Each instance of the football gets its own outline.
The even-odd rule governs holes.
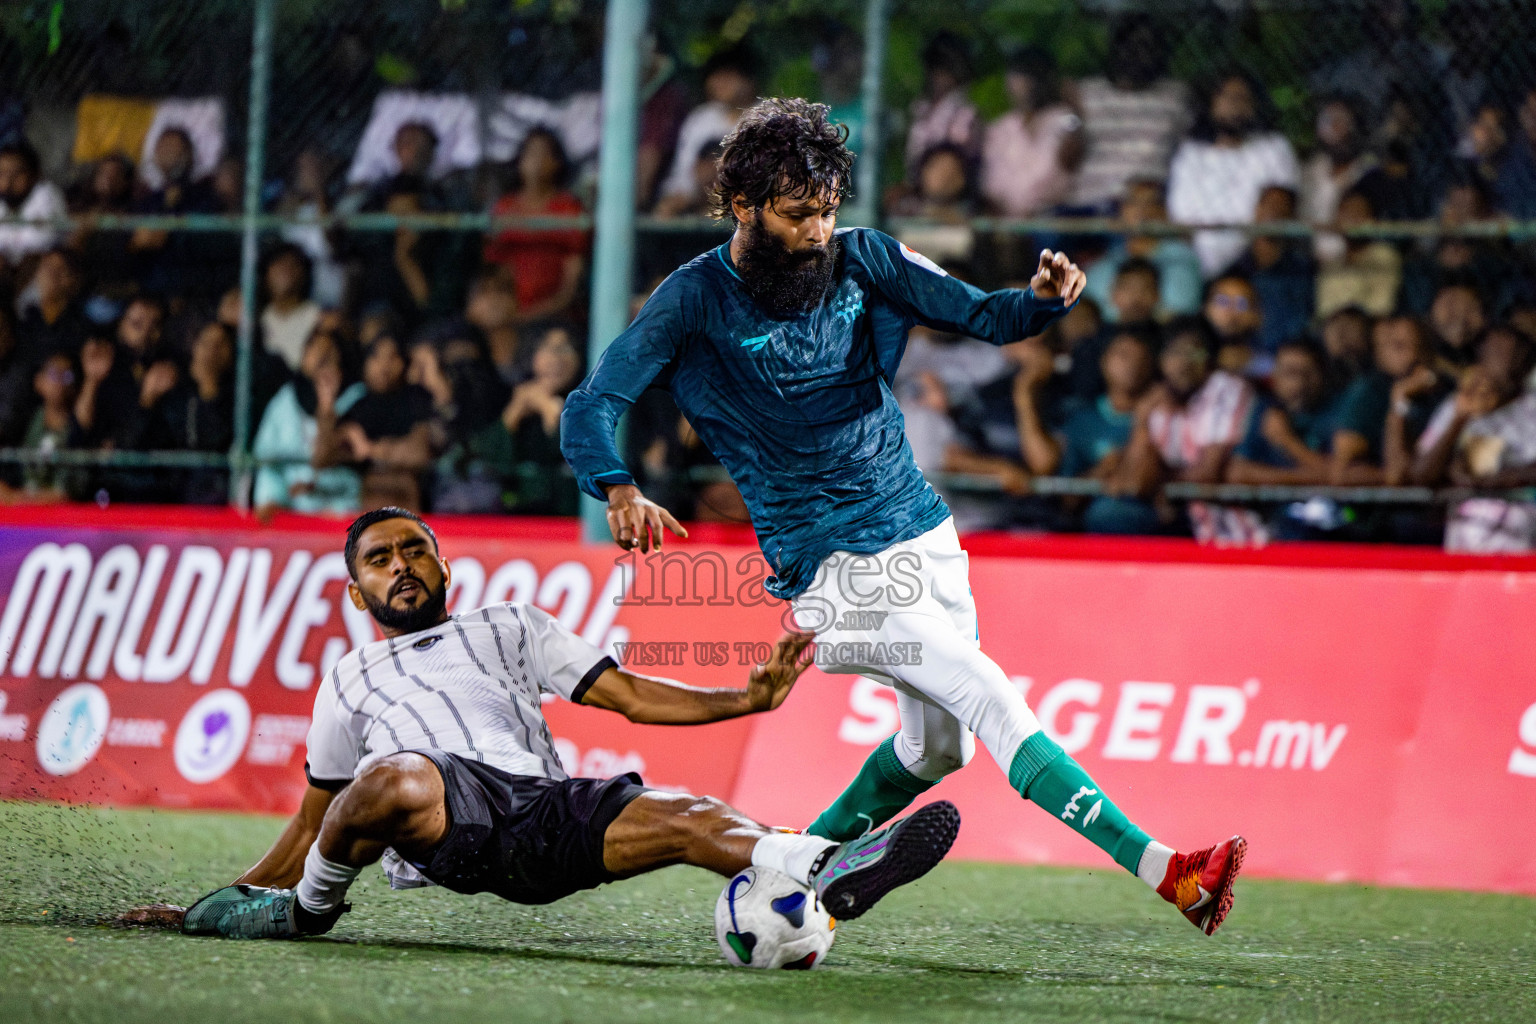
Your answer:
[[[762,969],[810,970],[821,966],[834,940],[836,922],[819,901],[814,891],[780,872],[750,866],[732,877],[718,898],[715,911],[716,937],[724,958],[734,966]]]

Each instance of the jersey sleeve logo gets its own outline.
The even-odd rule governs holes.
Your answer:
[[[759,353],[770,342],[770,335],[767,334],[746,339],[740,342],[741,347],[753,354]]]
[[[906,260],[940,276],[948,276],[947,272],[931,260],[902,243],[898,242],[899,249]]]

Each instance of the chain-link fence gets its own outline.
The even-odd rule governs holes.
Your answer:
[[[1224,535],[1438,536],[1445,486],[1519,484],[1525,424],[1482,426],[1503,445],[1491,472],[1474,472],[1467,424],[1520,405],[1510,381],[1527,365],[1525,341],[1488,344],[1503,324],[1536,329],[1528,240],[1536,229],[1536,24],[1526,2],[1037,0],[778,3],[657,1],[640,58],[633,296],[727,235],[702,206],[719,138],[753,96],[792,93],[828,102],[867,166],[845,221],[883,226],[957,275],[987,289],[1027,281],[1040,247],[1064,248],[1089,269],[1088,302],[1041,341],[987,352],[962,339],[920,331],[896,389],[919,461],[975,525],[1187,530],[1184,503],[1201,498],[1194,525]],[[602,116],[605,5],[592,0],[163,2],[39,0],[0,7],[0,193],[5,308],[0,350],[0,474],[9,500],[211,501],[337,511],[389,499],[447,511],[574,512],[576,496],[555,435],[560,400],[585,358]],[[740,498],[675,409],[659,396],[631,415],[627,453],[646,485],[695,516],[744,519]],[[1140,424],[1156,465],[1134,477],[1122,464]],[[1109,364],[1140,344],[1146,380]],[[881,75],[863,74],[874,41]]]

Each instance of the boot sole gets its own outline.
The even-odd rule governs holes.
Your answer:
[[[1212,907],[1202,926],[1202,931],[1208,936],[1213,934],[1221,925],[1230,911],[1234,901],[1233,884],[1241,869],[1245,857],[1247,842],[1241,837],[1235,837],[1232,842],[1231,851],[1213,896]]]
[[[942,860],[956,839],[960,823],[959,810],[949,801],[940,801],[923,807],[893,828],[883,858],[866,868],[856,869],[840,878],[834,879],[821,894],[821,900],[831,914],[840,921],[858,918],[893,889],[922,877]]]

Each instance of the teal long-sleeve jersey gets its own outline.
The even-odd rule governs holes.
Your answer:
[[[950,511],[920,473],[905,435],[904,420],[890,386],[914,323],[1004,344],[1035,335],[1065,311],[1061,300],[1038,300],[1030,290],[983,291],[950,277],[930,261],[880,231],[857,228],[838,230],[843,252],[832,285],[821,304],[802,316],[775,320],[747,292],[725,244],[698,257],[667,277],[628,328],[614,340],[566,404],[561,421],[562,449],[583,491],[604,499],[604,485],[634,483],[614,443],[616,419],[650,385],[665,387],[699,436],[730,473],[744,499],[764,555],[775,574],[764,585],[775,596],[790,599],[808,588],[821,561],[834,550],[871,555],[940,525]]]

